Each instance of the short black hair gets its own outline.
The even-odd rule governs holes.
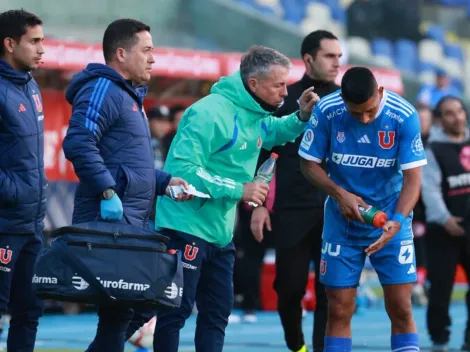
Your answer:
[[[184,105],[180,104],[177,104],[170,107],[170,116],[174,117],[175,114],[181,111],[184,111],[188,108]]]
[[[341,87],[341,91],[343,99],[354,104],[362,104],[371,98],[375,93],[378,87],[376,79],[373,74],[368,68],[362,67],[354,67],[347,70],[342,78]]]
[[[5,53],[4,40],[7,38],[11,38],[17,42],[19,42],[22,36],[27,32],[28,28],[33,27],[37,25],[42,25],[42,20],[37,16],[22,9],[20,10],[11,10],[4,12],[0,13],[0,38],[1,42],[0,49],[0,56],[3,56]]]
[[[466,107],[463,101],[463,100],[458,97],[450,95],[446,95],[439,100],[432,112],[433,117],[438,119],[442,118],[442,107],[447,101],[454,100],[460,102],[460,103],[465,111]]]
[[[169,121],[170,112],[169,108],[165,105],[156,105],[149,109],[147,116],[150,121],[152,119],[159,120]]]
[[[332,33],[328,31],[324,30],[317,30],[312,32],[306,36],[303,40],[301,47],[301,54],[302,58],[305,54],[311,54],[314,58],[321,46],[321,42],[323,39],[338,40],[338,38]]]
[[[131,19],[119,19],[109,24],[105,32],[103,38],[103,50],[104,58],[106,63],[112,61],[114,54],[118,48],[122,48],[129,49],[137,43],[137,39],[136,34],[145,31],[150,32],[150,27],[147,25],[137,20]]]

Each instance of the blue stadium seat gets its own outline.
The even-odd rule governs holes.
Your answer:
[[[450,7],[463,6],[468,4],[468,0],[441,0],[439,1],[442,5]]]
[[[432,63],[420,61],[418,63],[418,72],[420,73],[429,71],[436,72],[436,68],[434,64]]]
[[[303,0],[298,0],[294,1],[290,0],[279,0],[284,10],[284,20],[291,23],[298,25],[301,23],[305,16],[305,10],[306,2]]]
[[[427,34],[430,38],[435,40],[440,43],[443,44],[445,43],[445,36],[446,38],[445,29],[441,25],[435,24],[431,24],[427,30]]]
[[[410,75],[416,74],[416,66],[412,61],[408,60],[405,58],[396,58],[394,62],[395,66],[398,70],[407,74],[412,74]]]
[[[401,70],[411,73],[416,73],[418,63],[417,44],[409,40],[401,39],[395,42],[394,50],[394,54],[393,56],[395,65]]]
[[[281,2],[283,5],[283,7],[288,6],[292,6],[292,4],[296,4],[294,5],[304,9],[308,4],[315,2],[317,2],[317,0],[297,0],[285,1],[281,0]]]
[[[444,47],[444,51],[446,56],[451,58],[455,58],[462,62],[464,62],[464,53],[462,49],[459,45],[455,44],[446,44]]]
[[[393,58],[394,54],[393,45],[389,40],[381,38],[378,38],[373,40],[371,44],[372,48],[373,55],[377,55],[386,56]]]
[[[267,6],[256,5],[255,8],[259,11],[266,15],[275,15],[275,9],[271,7]]]
[[[305,6],[310,3],[315,2],[321,3],[326,5],[331,9],[332,17],[335,20],[341,23],[341,24],[345,24],[346,22],[346,18],[347,18],[345,9],[343,8],[338,0],[297,0],[297,2],[300,1],[305,3]]]
[[[461,80],[457,78],[453,78],[451,81],[451,85],[457,89],[461,94],[465,91],[465,86],[462,80]]]
[[[340,6],[336,6],[338,7],[333,7],[331,8],[332,12],[332,18],[342,24],[346,24],[347,20],[347,15],[345,9]]]

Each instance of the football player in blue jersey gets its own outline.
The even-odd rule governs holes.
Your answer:
[[[421,139],[419,118],[413,106],[398,95],[379,86],[371,71],[362,67],[355,67],[348,70],[343,77],[340,90],[323,98],[316,106],[299,149],[302,172],[312,184],[324,190],[328,195],[325,205],[325,222],[323,233],[322,258],[320,264],[321,282],[325,284],[329,301],[328,320],[325,342],[325,352],[347,352],[352,350],[351,319],[354,311],[356,290],[366,256],[370,257],[384,290],[385,306],[391,321],[391,351],[419,351],[418,335],[412,314],[411,303],[412,283],[417,280],[411,223],[412,211],[419,196],[421,181],[421,167],[427,163]],[[382,228],[376,228],[364,222],[358,206],[368,207],[370,205],[386,212],[388,220]],[[325,160],[329,175],[320,165]]]

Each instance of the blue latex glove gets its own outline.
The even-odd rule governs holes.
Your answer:
[[[101,218],[105,220],[122,220],[123,216],[123,208],[122,203],[119,197],[115,194],[112,198],[108,200],[104,199],[101,200]]]

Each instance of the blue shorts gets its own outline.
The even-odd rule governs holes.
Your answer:
[[[320,282],[330,288],[340,288],[357,287],[359,283],[361,273],[363,269],[366,257],[365,249],[369,246],[361,245],[351,245],[337,244],[323,240],[322,247],[322,253],[320,265]],[[378,275],[380,281],[382,285],[412,283],[417,281],[415,254],[413,240],[404,240],[398,241],[390,242],[377,252],[370,256],[370,260]]]

